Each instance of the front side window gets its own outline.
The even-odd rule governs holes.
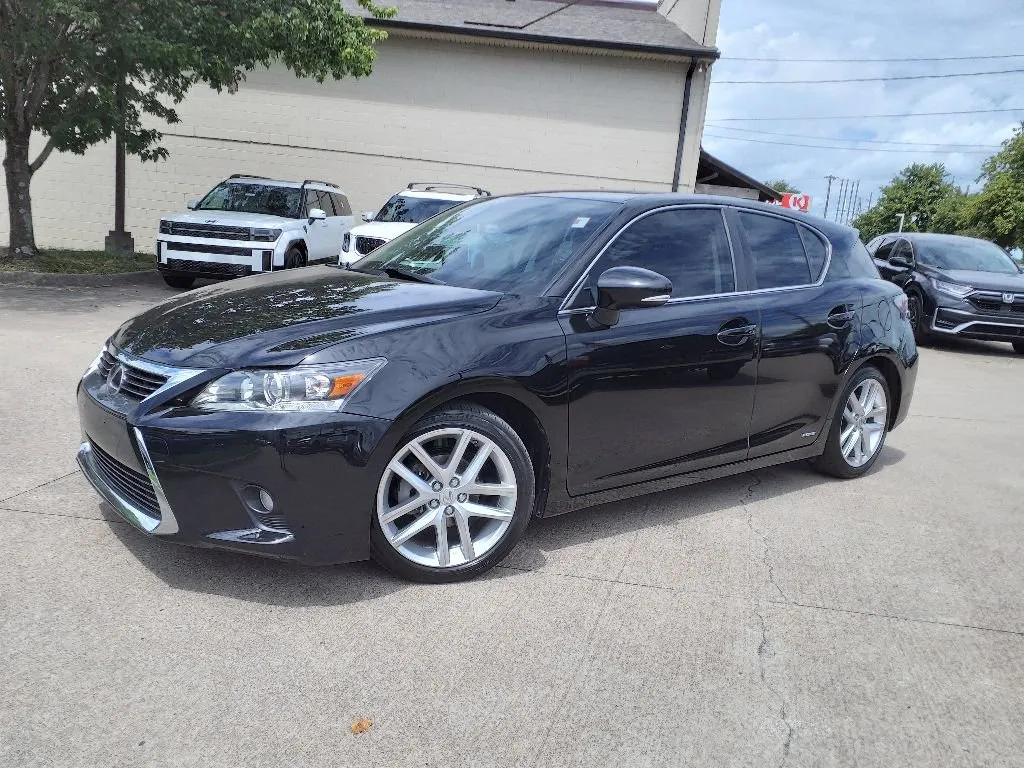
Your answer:
[[[539,195],[496,198],[446,212],[390,241],[353,265],[354,270],[374,274],[409,275],[456,286],[505,292],[520,295],[539,295],[590,239],[621,206],[612,202]]]
[[[948,240],[918,240],[917,249],[921,263],[946,270],[960,270],[990,272],[1005,274],[1018,274],[1019,270],[1009,255],[998,246],[986,241],[967,238],[952,238]]]
[[[460,204],[462,201],[457,200],[414,197],[399,194],[392,197],[376,215],[373,221],[388,222],[419,223]]]
[[[336,193],[332,193],[335,211],[338,216],[351,216],[352,212],[351,207],[346,197],[342,194]]]
[[[591,295],[601,273],[611,267],[634,266],[652,270],[670,279],[673,286],[672,298],[707,296],[733,292],[736,286],[733,259],[722,211],[714,208],[695,208],[660,211],[646,216],[631,224],[619,234],[602,255],[589,276]],[[582,297],[585,304],[593,304],[592,297]]]
[[[874,251],[874,257],[880,260],[887,261],[892,254],[894,245],[896,244],[896,240],[889,238],[884,240]]]
[[[810,264],[797,224],[782,218],[744,212],[738,214],[742,223],[755,268],[756,286],[759,289],[804,286],[813,282]]]
[[[271,215],[292,218],[299,218],[303,201],[301,190],[297,188],[255,183],[224,182],[218,185],[201,200],[196,210],[212,210]]]

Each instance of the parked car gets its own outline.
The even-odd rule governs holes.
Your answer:
[[[129,320],[112,335],[79,384],[77,398],[84,440],[77,459],[94,488],[131,523],[158,538],[318,563],[355,561],[371,556],[406,578],[435,582],[461,580],[487,571],[509,552],[534,517],[807,458],[822,472],[842,478],[862,477],[876,463],[888,432],[906,419],[919,361],[903,291],[880,278],[854,229],[738,199],[699,196],[576,192],[483,198],[402,235],[347,270],[309,268],[244,280],[170,300]]]
[[[491,195],[487,191],[477,187],[437,182],[431,183],[414,183],[409,184],[406,189],[392,196],[378,212],[366,212],[362,215],[363,221],[368,223],[354,227],[343,239],[339,262],[340,266],[348,266],[416,225],[453,207],[472,200]]]
[[[951,235],[910,233],[892,233],[875,238],[867,246],[880,273],[903,289],[909,298],[912,325],[918,342],[924,342],[933,337],[950,336],[1011,343],[1016,352],[1024,355],[1024,275],[1019,265],[1002,248],[986,240]]]
[[[161,220],[157,242],[157,267],[167,284],[178,289],[189,289],[197,278],[224,279],[302,266],[317,262],[334,261],[338,256],[342,239],[355,223],[346,194],[337,185],[318,181],[288,182],[237,173],[215,187],[201,199],[188,204],[192,212],[166,216]]]

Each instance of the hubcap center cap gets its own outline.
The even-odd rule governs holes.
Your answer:
[[[441,502],[447,505],[453,504],[455,499],[455,492],[450,489],[445,489],[439,496]]]

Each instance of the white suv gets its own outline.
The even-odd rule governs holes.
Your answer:
[[[410,183],[406,189],[392,197],[376,214],[372,212],[364,213],[362,219],[367,223],[353,228],[343,237],[339,265],[348,266],[423,221],[459,204],[491,194],[477,187],[436,182],[438,183]]]
[[[173,215],[161,219],[157,242],[157,267],[167,284],[178,289],[188,289],[197,277],[222,279],[302,266],[314,262],[332,260],[338,257],[343,236],[353,227],[354,220],[348,199],[338,186],[321,181],[286,182],[237,173],[219,184],[200,200],[188,203],[192,212]]]

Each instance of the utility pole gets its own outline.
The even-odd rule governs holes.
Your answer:
[[[855,185],[853,193],[850,196],[847,208],[848,208],[845,222],[848,226],[852,220],[853,212],[853,204],[859,191],[859,187],[860,181],[858,180]]]
[[[828,183],[824,212],[823,218],[827,219],[828,215],[830,196],[831,188],[833,181],[837,178],[833,175],[829,175],[825,177]]]
[[[834,220],[838,222],[841,210],[842,210],[844,195],[847,179],[840,179],[839,189],[836,212]]]

